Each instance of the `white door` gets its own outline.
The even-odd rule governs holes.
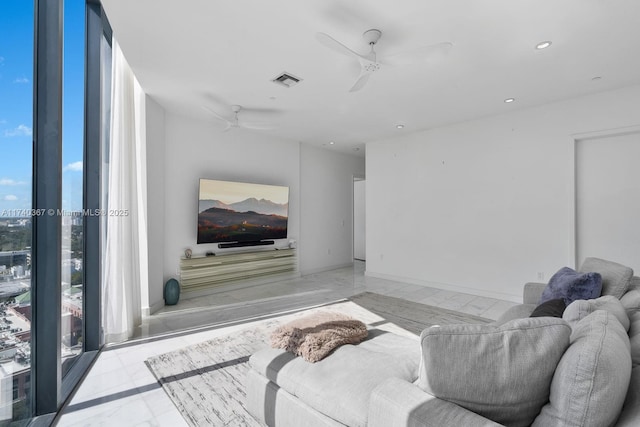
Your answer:
[[[585,257],[590,256],[607,259],[633,268],[636,274],[640,274],[640,131],[629,134],[606,136],[576,141],[576,247],[577,267],[581,264]]]

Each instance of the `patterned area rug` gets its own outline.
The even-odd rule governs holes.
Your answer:
[[[262,426],[244,408],[245,395],[244,382],[250,355],[263,348],[269,347],[269,334],[281,324],[317,311],[329,310],[347,314],[377,328],[408,336],[416,337],[422,329],[435,324],[474,323],[488,323],[488,319],[377,294],[367,292],[353,296],[349,300],[257,322],[246,329],[148,359],[145,362],[188,423],[193,426]]]
[[[349,300],[370,311],[381,316],[387,321],[396,325],[419,336],[421,331],[427,327],[435,325],[441,325],[467,323],[488,323],[493,320],[456,311],[418,303],[399,298],[382,295],[370,292],[365,292],[352,296]]]

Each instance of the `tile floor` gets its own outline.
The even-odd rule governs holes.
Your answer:
[[[163,426],[174,427],[187,425],[169,398],[162,389],[144,363],[147,358],[249,327],[252,323],[276,313],[299,310],[312,305],[320,305],[362,292],[369,291],[495,319],[515,303],[511,302],[364,276],[364,262],[356,262],[353,266],[306,276],[281,282],[237,289],[228,289],[210,296],[180,301],[178,305],[167,307],[147,318],[133,340],[103,350],[57,421],[57,426]]]

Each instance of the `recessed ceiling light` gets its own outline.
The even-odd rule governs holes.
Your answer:
[[[395,126],[397,127],[395,128],[399,129],[403,129],[405,126],[403,124],[399,124]]]
[[[334,141],[330,141],[329,143],[330,145],[334,145],[336,143]]]
[[[596,76],[591,79],[593,81],[597,81],[602,79],[602,77],[600,76]]]
[[[508,98],[503,101],[506,103],[511,103],[515,101],[515,99],[513,98]]]
[[[552,42],[550,41],[544,41],[539,43],[534,47],[538,50],[546,49],[547,48],[551,46]]]
[[[361,149],[359,147],[355,147],[354,149],[353,147],[353,151],[358,151]]]

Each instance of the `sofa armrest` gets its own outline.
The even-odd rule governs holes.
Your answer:
[[[543,283],[530,282],[524,285],[523,298],[523,304],[533,304],[538,305],[538,304],[543,292],[547,285]]]
[[[440,399],[424,391],[413,384],[396,378],[392,378],[385,381],[374,389],[370,398],[367,427],[457,427],[461,426],[470,427],[491,426],[495,427],[501,425],[479,415],[453,403]]]

